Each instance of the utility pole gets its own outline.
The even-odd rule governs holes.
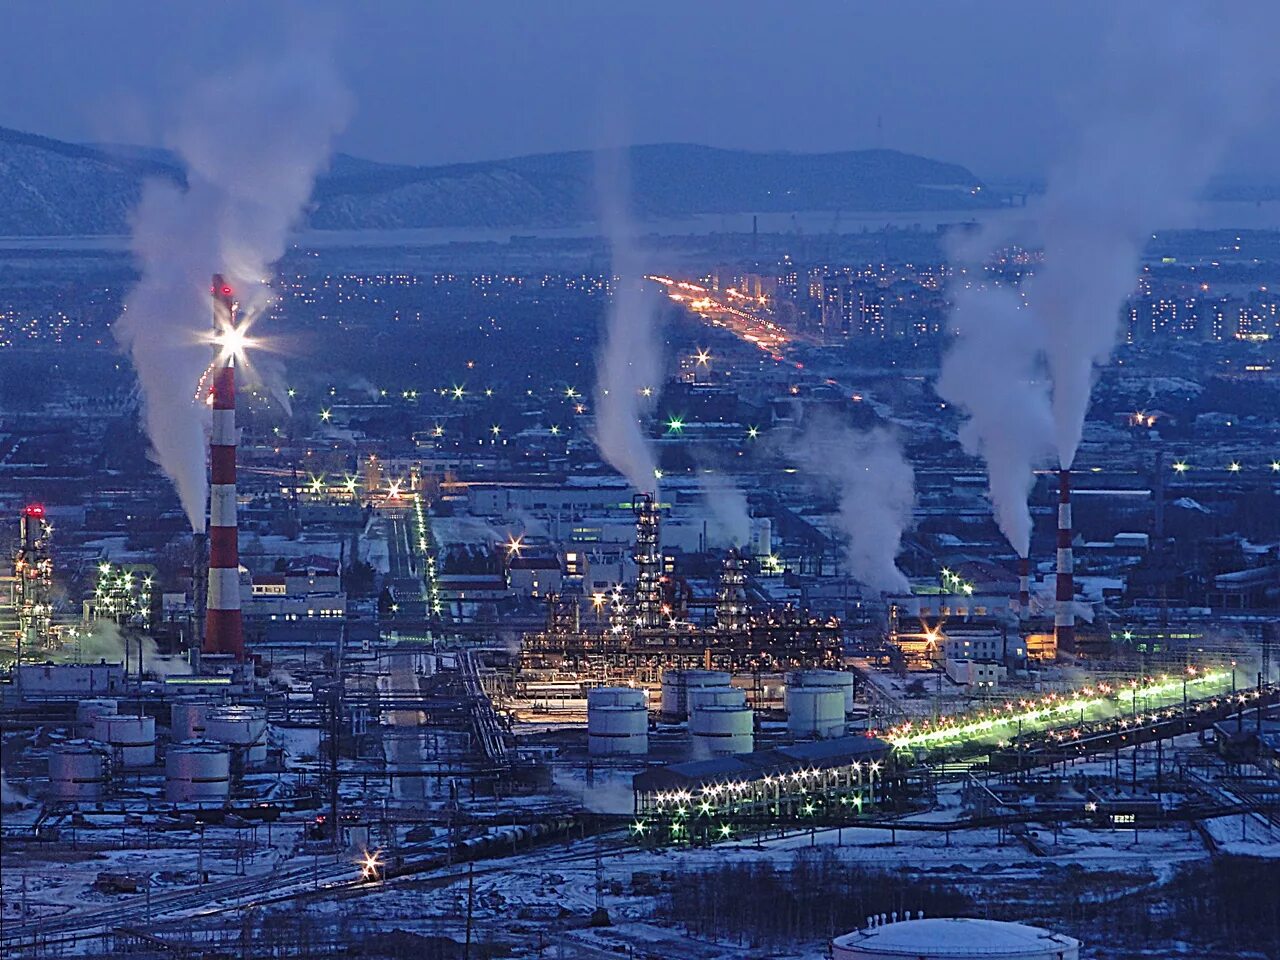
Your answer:
[[[467,906],[463,960],[470,960],[473,922],[474,892],[474,861],[470,861],[468,867]]]

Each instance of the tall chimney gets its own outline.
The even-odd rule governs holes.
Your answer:
[[[1018,605],[1019,617],[1024,619],[1030,616],[1030,566],[1029,557],[1020,557],[1018,563]]]
[[[234,355],[228,354],[218,359],[212,387],[212,422],[210,456],[210,499],[208,587],[204,652],[214,654],[232,654],[238,661],[244,658],[243,631],[240,605],[238,543],[236,508],[236,447]],[[216,325],[233,328],[235,323],[235,305],[232,288],[216,273],[212,278]]]
[[[1074,571],[1072,547],[1072,521],[1070,497],[1070,471],[1062,468],[1059,472],[1059,490],[1055,624],[1055,641],[1058,649],[1075,650],[1074,596]]]

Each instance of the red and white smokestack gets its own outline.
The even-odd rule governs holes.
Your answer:
[[[1029,557],[1020,557],[1018,564],[1018,583],[1019,587],[1018,600],[1019,617],[1024,619],[1030,616],[1030,566]]]
[[[209,568],[204,652],[214,654],[231,654],[241,661],[244,656],[243,631],[240,600],[236,495],[236,448],[234,356],[228,355],[219,359],[212,386],[212,416],[210,458]],[[213,291],[216,324],[234,325],[234,307],[233,292],[220,275],[213,275]]]
[[[1075,629],[1074,612],[1074,568],[1072,546],[1072,520],[1070,496],[1070,471],[1062,468],[1059,472],[1059,491],[1055,620],[1055,638],[1058,649],[1074,650]]]

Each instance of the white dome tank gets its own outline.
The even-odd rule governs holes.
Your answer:
[[[617,755],[642,755],[648,752],[648,713],[646,690],[628,687],[598,687],[588,690],[588,752],[594,756]]]
[[[669,670],[663,673],[662,686],[661,713],[664,719],[671,721],[685,720],[688,715],[688,691],[712,688],[726,688],[730,686],[730,676],[728,672],[704,670]]]
[[[695,756],[701,758],[724,756],[752,752],[754,748],[754,712],[744,705],[706,704],[696,707],[691,713],[689,727]]]
[[[830,738],[842,735],[845,728],[844,699],[843,693],[839,688],[825,687],[798,687],[789,689],[787,697],[788,727],[791,736],[797,739]]]
[[[223,744],[242,754],[246,765],[253,766],[265,762],[267,755],[267,723],[265,710],[258,707],[232,705],[217,707],[209,711],[205,717],[205,738]]]
[[[166,780],[166,800],[178,803],[221,803],[227,800],[230,790],[230,752],[225,745],[208,741],[193,740],[185,743],[174,744],[169,747],[165,757]]]
[[[687,694],[687,705],[691,717],[698,710],[704,707],[716,705],[720,706],[741,707],[746,706],[746,692],[743,688],[731,687],[712,687],[689,690]]]
[[[101,799],[105,790],[109,761],[106,747],[102,744],[84,740],[73,740],[50,747],[48,754],[48,774],[51,786],[51,799],[64,802],[80,802]]]
[[[819,688],[823,687],[840,689],[843,695],[845,715],[851,713],[854,706],[854,677],[852,672],[846,671],[812,669],[793,671],[787,675],[787,691],[796,688]]]
[[[94,738],[108,745],[114,753],[119,753],[121,767],[134,768],[150,766],[156,762],[155,718],[148,715],[118,714],[99,716],[93,721]]]
[[[832,960],[1013,960],[1078,960],[1081,941],[1040,928],[1016,923],[980,919],[940,918],[888,921],[882,916],[871,920],[865,929],[834,938],[832,944]]]
[[[91,733],[95,719],[100,716],[112,716],[118,714],[118,702],[113,699],[94,698],[78,701],[76,709],[76,718],[79,728],[86,733]]]
[[[176,743],[198,739],[206,738],[205,721],[207,716],[216,706],[212,700],[199,697],[182,697],[173,701],[170,706],[170,714],[171,740]]]

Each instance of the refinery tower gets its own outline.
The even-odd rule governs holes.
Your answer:
[[[207,654],[233,655],[238,661],[244,658],[243,629],[240,602],[236,489],[235,350],[223,350],[215,362],[211,386],[212,412],[210,451],[209,551],[206,618],[202,652]],[[237,328],[235,292],[219,273],[212,280],[215,335],[224,341]]]

